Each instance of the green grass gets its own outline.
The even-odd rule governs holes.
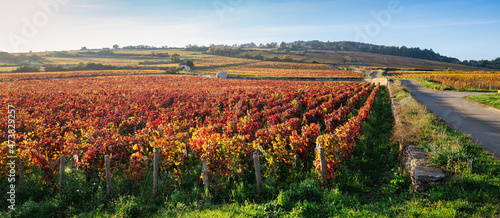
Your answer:
[[[401,126],[395,128],[402,128],[406,134],[399,133],[394,135],[398,141],[419,142],[421,146],[429,151],[431,157],[430,161],[444,170],[447,176],[444,184],[422,194],[407,204],[407,213],[419,216],[447,216],[445,215],[464,217],[494,217],[500,215],[500,162],[474,142],[471,137],[451,129],[440,119],[423,107],[419,107],[415,101],[404,87],[395,87],[397,97],[400,103],[402,122],[410,126]]]
[[[454,91],[473,92],[491,92],[491,90],[484,89],[470,88],[466,89],[460,88],[456,88],[449,86],[445,86],[441,84],[435,83],[419,77],[412,77],[408,79],[412,79],[417,81],[423,86],[427,88],[436,90],[445,91]]]
[[[430,89],[439,90],[443,91],[446,90],[453,90],[453,88],[448,86],[444,86],[440,84],[435,83],[419,77],[413,77],[409,79],[413,79],[417,81],[423,86]]]
[[[385,71],[379,70],[378,73],[378,77],[381,78],[385,77],[387,73]]]
[[[5,202],[1,202],[0,217],[55,217],[59,215],[75,217],[496,217],[500,216],[500,164],[465,135],[448,129],[444,123],[429,115],[423,115],[432,120],[431,124],[423,127],[423,138],[428,146],[438,141],[429,136],[441,131],[444,135],[434,151],[447,151],[445,142],[458,140],[463,154],[468,158],[473,158],[473,162],[469,167],[460,161],[454,161],[452,154],[440,156],[444,162],[439,165],[445,169],[448,178],[443,184],[423,193],[417,194],[412,192],[399,161],[399,148],[397,144],[392,143],[393,121],[388,92],[385,88],[381,88],[374,104],[372,112],[363,126],[363,134],[357,144],[350,162],[346,163],[338,177],[329,181],[329,185],[325,190],[321,189],[316,171],[296,172],[290,176],[289,182],[276,187],[271,179],[264,180],[261,196],[256,195],[252,183],[237,182],[221,195],[220,199],[205,199],[199,180],[200,165],[184,169],[183,183],[179,185],[174,179],[170,179],[164,171],[161,177],[165,179],[159,183],[160,196],[155,199],[151,199],[150,183],[151,170],[144,177],[146,181],[135,184],[123,178],[120,172],[115,172],[113,183],[115,193],[112,199],[105,199],[105,182],[96,178],[86,183],[85,176],[81,171],[73,170],[66,177],[68,181],[64,194],[51,196],[51,187],[44,186],[40,179],[40,172],[31,172],[25,179],[25,184],[32,184],[21,189],[18,194],[16,211],[7,212]],[[0,188],[3,194],[6,181],[0,181]],[[400,98],[410,97],[407,93],[399,93]]]
[[[485,94],[470,96],[466,98],[483,104],[484,104],[500,109],[500,93],[496,93],[498,94]]]

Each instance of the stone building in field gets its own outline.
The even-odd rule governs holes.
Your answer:
[[[227,79],[228,75],[225,71],[219,71],[216,76],[216,78]]]
[[[181,63],[180,62],[179,67],[181,70],[183,67],[184,70],[189,72],[191,69],[186,63]]]

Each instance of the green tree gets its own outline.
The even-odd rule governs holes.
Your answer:
[[[40,67],[36,66],[26,65],[24,65],[17,68],[17,69],[12,72],[38,72],[40,71]]]
[[[279,44],[279,49],[282,50],[286,49],[287,47],[286,43],[285,42],[281,42],[280,46]]]
[[[113,44],[113,49],[119,49],[119,45],[115,44],[114,46]]]
[[[186,63],[186,65],[190,67],[190,68],[194,68],[195,66],[195,64],[193,60],[187,60]]]
[[[264,56],[263,56],[259,54],[260,55],[256,55],[252,58],[259,60],[264,60],[265,59]]]
[[[176,53],[174,55],[173,53],[170,57],[170,60],[175,63],[178,62],[180,62],[180,55]]]

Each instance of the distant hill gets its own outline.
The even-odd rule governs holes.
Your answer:
[[[155,67],[159,66],[143,66],[144,61],[135,61],[145,59],[152,63],[162,63],[167,64],[169,55],[168,50],[172,53],[184,53],[223,56],[258,60],[312,63],[321,63],[335,65],[341,68],[350,66],[426,70],[442,70],[450,68],[457,70],[500,70],[500,58],[489,61],[485,60],[477,61],[461,61],[455,58],[443,56],[430,49],[426,49],[375,45],[356,42],[345,42],[297,41],[290,43],[270,43],[257,45],[253,43],[229,46],[225,45],[215,45],[205,46],[189,45],[184,48],[158,48],[150,46],[127,46],[120,49],[107,49],[49,52],[11,54],[4,52],[0,52],[0,67],[4,67],[3,71],[11,71],[10,67],[15,67],[27,65],[60,64],[56,67],[66,67],[63,65],[75,65],[92,62],[107,64],[118,65],[123,68],[133,68],[137,65],[142,68]],[[151,62],[153,58],[157,62]]]
[[[332,42],[323,42],[315,40],[313,41],[298,41],[291,43],[280,44],[280,46],[285,45],[292,50],[304,48],[309,49],[318,50],[339,51],[362,52],[367,52],[371,53],[389,55],[414,58],[435,61],[478,67],[497,69],[500,69],[500,58],[496,58],[495,60],[469,60],[461,61],[456,58],[444,56],[435,52],[431,49],[421,49],[417,47],[409,48],[405,46],[388,46],[346,41]]]
[[[339,67],[358,66],[362,67],[383,68],[411,69],[424,70],[444,70],[450,68],[457,70],[497,70],[471,66],[455,63],[451,63],[407,57],[380,54],[367,52],[351,51],[339,51],[317,50],[303,50],[293,51],[285,49],[281,50],[274,48],[240,48],[222,47],[211,50],[214,52],[207,51],[212,54],[218,55],[260,60],[277,61],[289,61],[309,63],[322,63],[335,65]]]
[[[235,55],[239,53],[237,49],[253,49],[262,48],[273,49],[277,54],[281,51],[309,51],[313,50],[314,52],[323,51],[350,52],[354,53],[359,52],[377,54],[411,58],[423,60],[442,62],[467,66],[495,69],[500,69],[500,58],[496,58],[495,60],[469,60],[461,61],[456,58],[444,56],[435,52],[431,49],[421,49],[417,47],[395,46],[388,46],[346,41],[330,42],[324,42],[316,40],[311,41],[297,41],[289,43],[272,43],[262,44],[258,46],[253,43],[243,44],[238,47],[220,46],[211,45],[210,47],[196,46],[187,46],[185,49],[195,51],[206,51],[213,54],[222,55]],[[444,64],[430,63],[431,67],[435,65],[439,66]],[[452,65],[456,68],[463,68],[459,66]],[[409,60],[409,62],[417,62],[419,61]]]
[[[487,69],[460,64],[437,61],[419,59],[415,58],[378,54],[366,52],[348,51],[323,51],[314,50],[304,53],[308,58],[302,61],[309,62],[328,63],[338,65],[353,65],[370,67],[383,68],[417,69],[425,70],[444,69],[452,68],[458,70],[489,70]]]

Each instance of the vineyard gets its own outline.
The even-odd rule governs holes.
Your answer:
[[[243,56],[249,56],[247,55],[254,56],[260,55],[264,58],[272,60],[273,59],[285,59],[286,55],[287,56],[291,57],[292,60],[301,61],[308,59],[308,57],[304,55],[298,55],[291,53],[276,53],[262,52],[268,50],[264,49],[263,50],[259,50],[253,51],[250,50],[245,52],[239,53]]]
[[[166,72],[162,70],[100,70],[96,71],[79,71],[57,72],[43,72],[33,73],[11,74],[6,74],[0,75],[0,82],[5,82],[9,81],[10,82],[27,80],[37,80],[60,79],[68,79],[78,77],[91,77],[114,76],[137,75],[159,74],[163,74]],[[73,83],[73,81],[68,81],[68,83]]]
[[[214,75],[222,70],[227,72],[230,77],[249,78],[363,78],[362,74],[357,72],[342,70],[330,65],[314,63],[299,63],[300,59],[294,56],[294,61],[278,62],[283,55],[279,55],[278,59],[249,59],[244,56],[232,57],[227,56],[213,55],[205,52],[187,51],[180,49],[141,50],[135,49],[117,49],[113,50],[88,50],[57,52],[44,52],[34,53],[29,56],[24,56],[25,59],[36,59],[36,63],[26,61],[15,64],[20,65],[33,65],[34,70],[18,69],[22,66],[13,67],[8,62],[0,66],[0,72],[22,72],[45,71],[45,73],[27,74],[26,78],[36,75],[38,78],[46,76],[49,72],[58,71],[68,71],[66,75],[58,77],[69,77],[77,74],[81,76],[95,76],[99,74],[94,70],[107,70],[100,75],[130,75],[143,74],[139,71],[148,71],[156,73],[161,70],[170,72],[175,71],[179,64],[189,60],[195,62],[189,74],[197,74]],[[257,53],[267,57],[272,54],[261,51]],[[174,55],[179,55],[175,61],[169,58]],[[73,70],[83,71],[87,70],[90,72],[73,72]],[[22,59],[14,55],[12,59]],[[109,71],[115,69],[117,73]],[[94,65],[97,63],[105,66]],[[19,75],[13,75],[17,79]]]
[[[416,77],[424,79],[428,81],[436,83],[444,87],[450,87],[451,89],[472,90],[496,90],[500,89],[500,72],[469,71],[454,72],[444,71],[433,71],[429,72],[409,71],[398,71],[390,75],[400,78],[412,78]]]
[[[196,56],[191,56],[193,57],[197,67],[214,67],[224,65],[231,65],[242,64],[250,62],[254,62],[255,60],[240,58],[226,57],[222,56],[208,55],[198,55]]]
[[[344,82],[310,82],[221,80],[190,76],[147,75],[135,76],[125,76],[68,78],[37,80],[2,80],[0,96],[3,105],[14,105],[17,109],[16,126],[19,160],[25,162],[28,173],[30,168],[37,167],[43,172],[43,178],[47,185],[55,185],[55,176],[58,170],[59,157],[63,154],[82,170],[88,178],[103,177],[104,156],[109,154],[111,166],[121,166],[112,170],[121,170],[133,181],[140,181],[151,162],[154,148],[161,148],[162,170],[181,181],[183,177],[182,167],[189,166],[192,159],[207,159],[211,183],[216,191],[225,188],[228,182],[244,173],[253,171],[252,157],[255,152],[264,160],[263,168],[264,178],[270,177],[275,178],[277,183],[286,181],[288,175],[299,165],[305,166],[303,170],[320,169],[318,158],[315,151],[316,146],[323,147],[326,152],[328,179],[336,177],[340,168],[349,160],[357,139],[361,132],[361,126],[368,115],[379,87],[366,83]],[[2,177],[6,175],[6,156],[1,156]],[[7,116],[1,116],[0,129],[7,129]],[[7,142],[7,133],[3,131],[0,136],[2,142]],[[8,146],[2,145],[2,153],[7,153]]]
[[[428,113],[415,112],[421,107],[411,103],[408,110],[399,110],[423,129],[413,131],[422,146],[436,149],[430,163],[446,170],[447,179],[426,192],[415,194],[400,159],[400,144],[394,142],[396,133],[408,131],[395,126],[389,91],[399,90],[395,96],[403,105],[409,102],[399,99],[411,95],[402,87],[390,90],[371,83],[346,81],[363,81],[361,73],[336,69],[335,64],[370,61],[371,56],[365,60],[351,52],[330,52],[312,51],[288,61],[267,49],[247,52],[249,56],[222,56],[180,49],[112,49],[113,53],[105,54],[97,50],[36,53],[39,59],[31,65],[39,68],[40,72],[13,73],[21,66],[6,63],[0,67],[0,150],[0,189],[8,199],[1,204],[0,217],[324,217],[436,217],[495,217],[498,213],[498,162],[494,160],[470,139],[451,130]],[[394,71],[389,75],[400,78],[412,78],[445,89],[486,91],[499,88],[499,73],[480,71]],[[195,64],[190,72],[180,71],[179,64],[192,59]],[[222,69],[233,79],[217,79],[212,76]],[[376,57],[391,64],[400,60],[384,56]],[[459,156],[447,147],[460,145]],[[167,56],[179,53],[180,58],[174,61]],[[89,65],[105,64],[101,68],[83,67]],[[60,67],[47,68],[51,63]]]
[[[322,64],[295,63],[283,62],[263,61],[265,62],[260,62],[224,68],[223,70],[227,72],[231,75],[238,76],[261,77],[292,77],[305,78],[303,77],[312,78],[359,78],[363,77],[361,73],[336,69],[328,65]],[[220,69],[213,68],[215,69],[200,70],[200,72],[208,74],[216,74]]]
[[[143,61],[144,60],[136,59],[123,59],[113,58],[103,57],[99,58],[91,57],[52,57],[48,56],[50,57],[44,57],[47,61],[47,62],[51,64],[62,65],[77,65],[80,63],[100,63],[108,65],[117,66],[137,66],[139,62]]]

